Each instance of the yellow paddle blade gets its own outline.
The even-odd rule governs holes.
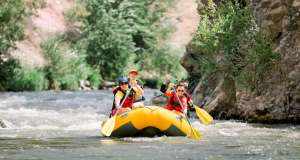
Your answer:
[[[197,115],[202,122],[206,125],[211,124],[213,121],[213,117],[207,112],[203,109],[202,109],[197,106],[195,106],[196,112]]]
[[[195,128],[191,126],[191,133],[190,138],[194,139],[195,140],[199,140],[202,136]]]
[[[101,129],[101,133],[105,136],[110,136],[113,131],[115,126],[116,116],[113,116],[113,117],[104,122]]]

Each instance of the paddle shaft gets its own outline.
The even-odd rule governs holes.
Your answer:
[[[194,130],[193,126],[192,126],[190,121],[187,115],[185,114],[184,114],[187,121],[191,128],[192,133],[191,138],[195,139],[199,139],[200,137],[198,132]],[[175,86],[173,87],[174,93],[179,103],[181,108],[183,109],[181,110],[184,110],[183,106],[179,98],[176,93],[176,89]]]
[[[176,89],[174,85],[173,90],[175,95],[179,103],[182,110],[183,112],[184,110],[183,106],[177,94],[176,93]],[[184,114],[186,117],[187,118],[186,114]]]
[[[117,109],[117,111],[115,115],[117,115],[121,109],[123,107],[122,106],[129,95],[132,89],[132,86],[131,88],[130,86],[129,91],[127,91],[125,97],[121,103],[120,106],[122,107],[120,109]]]

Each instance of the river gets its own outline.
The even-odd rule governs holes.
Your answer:
[[[176,137],[132,138],[112,139],[103,137],[100,132],[100,123],[107,118],[112,102],[112,93],[109,89],[99,91],[84,91],[70,92],[68,91],[22,92],[15,93],[9,92],[0,93],[0,118],[8,128],[0,128],[0,160],[78,160],[120,159],[125,160],[154,160],[158,159],[167,160],[181,159],[186,160],[254,160],[300,160],[300,125],[276,125],[252,124],[235,121],[217,121],[213,124],[208,126],[203,125],[196,118],[191,120],[194,127],[202,133],[203,137],[200,141],[195,141],[185,137]],[[153,90],[146,90],[147,104],[157,91]]]

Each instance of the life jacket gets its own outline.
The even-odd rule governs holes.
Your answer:
[[[134,98],[134,102],[138,102],[145,101],[145,97],[143,96],[139,96]],[[113,95],[115,95],[120,89],[121,91],[120,86],[116,86],[118,87],[113,88],[112,93],[113,91]],[[137,84],[143,89],[142,82],[139,80],[137,80]]]
[[[176,93],[172,93],[172,96],[169,97],[167,101],[167,109],[170,110],[175,110],[180,112],[183,113],[183,108],[187,107],[185,106],[183,106],[181,107],[179,102],[175,94]],[[188,98],[185,95],[181,97],[180,100],[181,104],[184,105],[183,101],[185,101],[183,100]]]
[[[135,91],[133,90],[132,89],[124,102],[125,95],[126,97],[126,92],[123,91],[123,89],[122,91],[120,87],[118,87],[113,90],[114,95],[113,102],[112,110],[114,110],[116,108],[115,101],[115,97],[117,92],[120,91],[123,93],[123,96],[120,102],[122,103],[123,102],[122,108],[127,108],[127,107],[132,109],[133,103],[134,103],[134,99]]]
[[[189,108],[192,108],[193,106],[192,100],[190,95],[188,93],[184,93],[184,95],[187,99],[187,104]]]

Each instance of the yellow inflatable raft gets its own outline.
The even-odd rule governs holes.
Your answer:
[[[115,126],[112,132],[111,137],[136,137],[138,136],[149,137],[166,135],[169,136],[189,136],[193,130],[189,124],[186,119],[179,115],[173,112],[161,107],[153,106],[147,106],[145,107],[137,108],[131,111],[127,112],[121,114],[116,117]]]

